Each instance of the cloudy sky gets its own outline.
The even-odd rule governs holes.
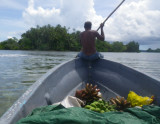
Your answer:
[[[91,21],[93,25],[92,29],[97,29],[99,25],[115,8],[122,0],[0,0],[0,41],[4,41],[8,38],[15,37],[20,38],[22,33],[37,25],[44,26],[42,25],[50,24],[54,26],[58,24],[78,30],[83,31],[83,25],[85,21]],[[128,42],[133,41],[133,40],[140,43],[140,49],[147,49],[150,47],[153,49],[160,48],[160,0],[126,0],[122,6],[118,9],[106,23],[104,28],[105,32],[106,40],[111,42],[116,41],[121,41],[125,44]]]

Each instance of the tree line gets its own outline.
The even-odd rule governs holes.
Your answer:
[[[32,28],[27,31],[21,35],[21,39],[18,40],[16,37],[11,38],[4,41],[0,42],[0,49],[7,50],[46,50],[65,51],[80,51],[81,47],[81,45],[79,41],[79,36],[81,32],[74,29],[72,33],[69,32],[70,28],[63,27],[60,25],[58,25],[54,27],[50,25],[46,25],[41,27],[39,26],[35,27],[37,28]],[[134,41],[129,42],[129,43],[125,45],[122,43],[124,42],[116,41],[112,43],[105,41],[96,40],[96,45],[97,51],[102,52],[139,52],[139,43]]]
[[[160,52],[160,48],[158,48],[154,50],[150,48],[147,48],[149,49],[145,51],[148,52]]]

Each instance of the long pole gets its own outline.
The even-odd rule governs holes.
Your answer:
[[[110,17],[122,4],[125,0],[124,0],[111,12],[110,15],[104,20],[103,24],[105,24],[105,23]],[[98,27],[97,32],[100,28],[100,25],[99,28]]]

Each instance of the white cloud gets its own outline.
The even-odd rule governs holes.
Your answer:
[[[132,40],[136,40],[140,42],[144,42],[152,44],[151,40],[149,39],[156,40],[157,43],[159,39],[159,43],[160,41],[160,22],[159,24],[160,16],[160,9],[158,10],[151,9],[151,5],[153,9],[154,3],[152,6],[152,2],[156,2],[156,0],[147,0],[141,0],[139,1],[135,0],[131,0],[123,4],[120,9],[116,12],[116,16],[113,16],[108,23],[106,27],[108,29],[107,34],[108,32],[108,36],[107,36],[109,40],[124,40],[128,41]]]
[[[38,25],[53,24],[58,24],[58,22],[61,22],[60,17],[59,19],[60,9],[54,9],[56,8],[49,9],[45,9],[39,6],[36,10],[34,7],[34,1],[32,0],[29,1],[29,5],[28,7],[25,11],[24,13],[23,11],[23,17],[26,23],[31,26]]]
[[[28,8],[23,12],[23,17],[26,22],[30,25],[40,25],[51,24],[55,26],[55,25],[60,24],[63,26],[65,26],[77,29],[82,29],[83,25],[86,20],[88,20],[92,21],[94,26],[98,26],[99,24],[103,19],[101,16],[96,15],[96,12],[93,7],[94,5],[94,4],[93,0],[81,0],[77,1],[73,0],[61,0],[60,3],[60,8],[58,8],[58,9],[54,7],[49,9],[42,8],[41,6],[35,7],[34,0],[30,0]]]

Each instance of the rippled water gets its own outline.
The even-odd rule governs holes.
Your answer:
[[[21,96],[30,85],[31,85],[39,78],[50,69],[56,65],[73,58],[76,56],[77,52],[59,52],[37,51],[7,51],[1,50],[0,53],[0,116]],[[104,54],[104,58],[110,60],[118,62],[131,67],[135,69],[139,70],[157,78],[159,81],[160,79],[160,54],[158,53],[101,53]]]

